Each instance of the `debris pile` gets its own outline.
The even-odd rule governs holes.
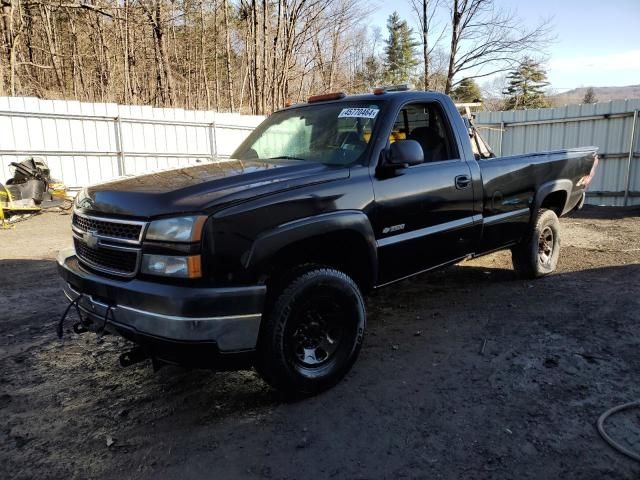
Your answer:
[[[13,176],[4,185],[0,182],[0,226],[17,222],[39,213],[43,210],[55,208],[65,210],[71,208],[71,199],[67,197],[66,186],[61,182],[51,178],[49,167],[43,159],[31,157],[19,163],[13,161],[10,165],[13,171]]]

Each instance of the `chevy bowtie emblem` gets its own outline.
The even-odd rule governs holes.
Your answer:
[[[98,247],[99,241],[98,237],[97,236],[97,231],[93,230],[89,231],[88,231],[83,234],[83,239],[87,246],[90,248],[94,249]]]

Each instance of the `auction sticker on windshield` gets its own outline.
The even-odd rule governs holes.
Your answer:
[[[339,114],[338,118],[368,118],[372,119],[376,117],[379,111],[378,109],[370,108],[345,108]]]

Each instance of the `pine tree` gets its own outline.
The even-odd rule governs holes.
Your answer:
[[[507,75],[508,85],[502,93],[508,96],[506,106],[507,110],[534,108],[543,108],[550,105],[543,90],[548,84],[546,73],[539,63],[526,56],[518,68]]]
[[[589,87],[586,91],[582,102],[584,104],[590,104],[597,103],[598,101],[596,97],[595,92],[593,87]]]
[[[468,103],[480,101],[482,100],[482,97],[479,86],[477,84],[473,79],[468,78],[464,78],[452,92],[452,96],[455,101],[463,103]]]
[[[369,90],[375,87],[380,86],[383,81],[382,76],[382,67],[381,63],[377,57],[373,55],[371,55],[366,58],[363,66],[356,74],[355,79],[359,86],[363,90]]]
[[[418,44],[413,37],[413,30],[410,28],[405,20],[401,20],[397,12],[395,12],[388,18],[387,27],[390,36],[385,40],[386,46],[384,50],[385,81],[394,84],[408,82],[417,64],[415,48]]]

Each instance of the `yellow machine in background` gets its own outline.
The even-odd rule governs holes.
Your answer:
[[[58,208],[63,210],[71,208],[71,199],[67,195],[66,186],[61,182],[51,178],[48,166],[44,160],[37,158],[30,158],[18,163],[14,162],[10,164],[13,171],[13,177],[4,184],[0,183],[0,224],[5,228],[7,224],[11,224],[25,219],[32,215],[40,213],[44,209]]]

